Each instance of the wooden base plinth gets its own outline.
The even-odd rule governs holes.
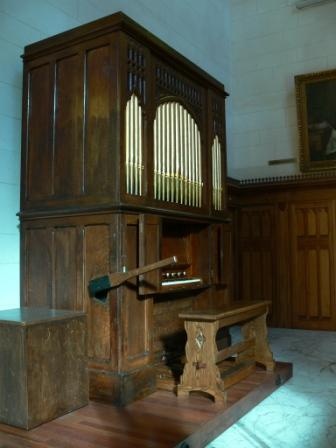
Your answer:
[[[107,371],[89,369],[90,387],[90,391],[89,395],[91,400],[96,400],[105,402],[120,406],[124,406],[134,401],[142,398],[152,393],[156,390],[156,379],[155,381],[156,372],[153,368],[149,367],[137,371],[124,373],[120,373],[120,374]]]
[[[245,379],[231,387],[227,392],[227,404],[224,406],[200,395],[191,395],[187,397],[178,397],[169,391],[158,391],[125,407],[121,408],[104,403],[92,402],[87,406],[37,428],[32,431],[26,431],[0,424],[0,446],[9,446],[13,448],[107,448],[124,446],[128,448],[147,448],[151,446],[158,448],[201,448],[209,443],[275,390],[292,376],[292,363],[277,363],[274,373],[259,368]]]

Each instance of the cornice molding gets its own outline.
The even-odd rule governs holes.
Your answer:
[[[253,187],[270,186],[294,186],[316,184],[325,184],[336,183],[336,170],[327,170],[329,171],[318,172],[304,173],[293,175],[284,176],[264,177],[257,178],[239,179],[241,180],[228,177],[227,179],[229,187],[233,187],[240,188],[244,189]]]

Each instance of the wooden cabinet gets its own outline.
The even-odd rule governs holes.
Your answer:
[[[176,214],[223,218],[226,214],[225,93],[223,85],[122,14],[118,13],[26,47],[24,54],[24,84],[22,150],[22,179],[21,212],[70,210],[74,211],[137,207],[171,210]]]
[[[237,262],[235,272],[238,299],[272,299],[272,306],[270,324],[275,326],[322,330],[332,330],[336,329],[335,262],[335,213],[334,180],[314,177],[308,181],[303,177],[290,182],[280,180],[267,183],[240,186],[236,184],[231,186],[232,202],[236,225],[235,237]]]
[[[88,315],[88,340],[91,396],[124,404],[155,389],[155,367],[167,351],[182,352],[184,347],[183,330],[178,315],[180,311],[228,301],[231,277],[228,259],[231,250],[229,225],[227,221],[225,133],[225,90],[221,84],[121,13],[113,15],[26,47],[23,57],[24,63],[21,206],[21,289],[22,305],[86,311]],[[143,266],[176,254],[180,260],[176,267],[151,272],[111,290],[105,304],[88,295],[88,283],[93,277]]]

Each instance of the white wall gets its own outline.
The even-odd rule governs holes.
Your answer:
[[[19,234],[16,214],[19,210],[20,143],[21,137],[21,98],[22,68],[20,56],[25,45],[120,10],[127,14],[187,57],[223,82],[229,83],[229,19],[224,1],[220,0],[0,0],[0,205],[1,209],[0,232],[0,309],[19,307]]]
[[[268,166],[268,161],[273,159],[292,158],[298,159],[298,138],[294,82],[294,75],[336,68],[336,3],[330,3],[297,11],[293,4],[295,0],[228,0],[230,8],[232,45],[230,53],[232,58],[231,110],[230,127],[228,134],[229,173],[232,177],[247,178],[292,174],[299,172],[298,164],[290,164],[274,166]]]

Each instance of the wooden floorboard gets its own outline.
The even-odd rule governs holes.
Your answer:
[[[275,372],[268,373],[259,368],[245,379],[228,389],[227,406],[213,402],[208,398],[197,395],[186,397],[177,397],[169,391],[158,391],[143,399],[135,402],[123,408],[96,402],[92,402],[87,406],[29,431],[0,424],[0,448],[118,448],[122,447],[133,448],[202,448],[215,438],[292,376],[292,365],[288,363],[277,363]]]

